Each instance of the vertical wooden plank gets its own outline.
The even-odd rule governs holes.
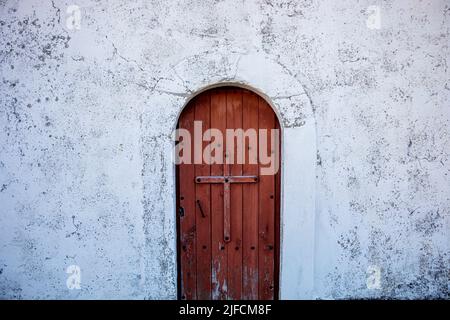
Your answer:
[[[217,300],[224,300],[228,298],[227,265],[227,247],[224,241],[223,218],[223,184],[212,184],[211,187],[211,240],[212,264],[211,278],[212,282],[212,299]],[[226,95],[224,89],[215,89],[211,91],[211,127],[220,130],[224,135],[226,127]],[[211,175],[223,176],[223,163],[211,164]],[[225,139],[222,142],[223,154],[225,149]]]
[[[196,248],[197,284],[197,299],[202,300],[207,300],[211,299],[211,240],[210,233],[211,229],[210,198],[210,184],[195,184],[196,202],[196,212],[197,244]],[[195,105],[195,121],[201,122],[202,126],[202,133],[210,128],[210,94],[206,92],[197,97]],[[210,176],[210,165],[204,161],[210,159],[204,159],[203,154],[199,157],[203,160],[201,164],[195,164],[195,176]],[[202,153],[204,149],[209,143],[204,141],[201,148],[196,149]]]
[[[260,175],[259,190],[259,298],[263,300],[273,299],[274,297],[274,234],[274,229],[275,185],[275,179],[274,175]],[[259,97],[259,129],[267,129],[267,150],[263,150],[268,156],[272,151],[270,129],[274,128],[275,120],[273,111],[263,99]],[[260,147],[262,148],[260,140]]]
[[[177,299],[181,299],[182,294],[181,271],[181,237],[180,214],[179,216],[180,208],[180,176],[179,174],[180,172],[178,164],[175,169],[176,169],[176,219],[177,241],[177,267],[178,265],[177,272]],[[179,128],[179,124],[177,124],[177,129]]]
[[[243,193],[245,196],[243,203],[243,285],[242,299],[258,299],[258,187],[258,183],[243,184]],[[246,140],[245,151],[245,162],[243,166],[243,175],[259,175],[258,169],[258,164],[251,164],[250,158],[254,152],[256,156],[253,162],[257,161],[258,148],[257,141],[258,117],[258,96],[246,90],[243,94],[243,130],[254,129],[256,134],[256,143],[250,145],[250,140]]]
[[[195,205],[195,188],[193,187],[195,170],[193,164],[179,164],[179,206],[178,214],[183,214],[180,218],[180,244],[181,266],[181,299],[197,299],[196,282],[196,225],[195,216],[196,212]],[[179,128],[187,129],[193,137],[194,108],[192,105],[188,105],[180,117],[179,124]],[[191,145],[191,154],[194,151]]]
[[[223,192],[224,203],[223,206],[223,211],[224,217],[223,221],[224,235],[223,233],[225,243],[229,243],[231,240],[231,185],[225,180]],[[224,176],[228,176],[230,174],[228,165],[224,165]]]
[[[275,128],[279,130],[278,151],[278,155],[279,169],[275,176],[275,233],[274,231],[275,239],[275,251],[274,264],[275,262],[274,271],[274,299],[279,299],[279,281],[280,259],[280,219],[281,197],[281,135],[281,129],[280,124],[278,120],[275,115]]]
[[[236,300],[241,298],[242,288],[242,184],[232,184],[230,193],[231,197],[231,240],[228,244],[228,287],[229,299]],[[233,88],[228,90],[227,97],[227,129],[242,128],[242,90]],[[227,155],[231,155],[232,147],[234,150],[234,158],[230,167],[231,175],[242,175],[242,164],[237,164],[238,144],[235,138],[234,146],[228,145],[231,141],[227,140]]]

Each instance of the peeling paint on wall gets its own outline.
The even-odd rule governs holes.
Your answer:
[[[233,83],[254,88],[272,103],[289,140],[288,159],[298,159],[302,150],[314,151],[314,211],[306,219],[302,208],[285,210],[290,217],[297,215],[295,224],[312,226],[313,252],[300,252],[302,259],[310,259],[309,265],[298,269],[296,257],[289,252],[284,267],[283,281],[296,283],[308,274],[308,290],[301,287],[287,288],[284,297],[329,299],[360,298],[450,298],[450,186],[449,182],[450,126],[448,56],[450,6],[444,1],[385,1],[380,4],[381,28],[367,28],[369,2],[348,1],[332,3],[312,0],[198,1],[117,1],[113,4],[87,0],[77,1],[81,17],[79,28],[67,28],[69,2],[32,1],[0,1],[0,299],[91,298],[176,299],[176,247],[173,167],[170,161],[171,133],[181,108],[194,93],[215,83]],[[66,285],[69,265],[79,265],[81,274],[80,290],[70,290]],[[288,166],[286,185],[307,188],[301,169]],[[315,132],[314,147],[308,148],[306,136],[298,136],[306,128]],[[379,270],[379,284],[368,288],[370,270]],[[289,237],[294,252],[306,244]],[[296,200],[286,194],[284,200],[296,205]]]

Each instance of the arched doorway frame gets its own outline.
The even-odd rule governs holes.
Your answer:
[[[182,111],[195,96],[209,89],[222,86],[234,86],[244,88],[261,96],[273,109],[280,123],[282,144],[281,148],[282,166],[280,222],[280,268],[279,299],[301,299],[314,298],[314,257],[316,201],[316,167],[317,157],[315,120],[311,100],[301,83],[293,74],[282,65],[260,53],[247,54],[231,53],[225,56],[212,52],[205,52],[200,54],[187,57],[178,63],[163,71],[149,98],[148,111],[143,110],[141,122],[142,141],[141,146],[144,159],[142,174],[143,182],[143,195],[144,233],[148,244],[144,248],[143,260],[146,288],[149,297],[177,299],[177,284],[176,187],[175,183],[176,179],[172,150],[175,143],[172,134]],[[145,158],[152,153],[152,161],[147,163]],[[150,245],[153,243],[164,243],[160,246]],[[163,230],[163,234],[156,234],[157,230]]]

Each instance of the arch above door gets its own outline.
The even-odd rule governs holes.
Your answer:
[[[251,90],[265,99],[279,118],[282,131],[282,162],[280,233],[281,258],[279,299],[292,299],[313,298],[314,276],[315,199],[316,161],[316,133],[313,109],[309,98],[299,80],[277,62],[259,53],[249,54],[233,53],[225,56],[212,52],[208,52],[187,57],[177,64],[167,68],[159,76],[141,116],[141,139],[143,198],[143,227],[147,245],[143,249],[143,271],[146,275],[145,282],[149,297],[173,299],[177,298],[177,249],[176,224],[175,167],[173,163],[173,140],[172,133],[183,109],[193,97],[204,91],[214,87],[233,85]]]

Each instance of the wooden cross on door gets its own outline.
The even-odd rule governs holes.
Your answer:
[[[224,242],[231,242],[231,234],[230,227],[231,223],[230,218],[230,207],[231,209],[230,200],[230,184],[241,183],[254,183],[258,182],[258,176],[250,175],[252,176],[232,176],[228,174],[228,166],[224,164],[224,176],[198,176],[194,179],[196,183],[202,183],[217,184],[221,183],[224,184],[224,191],[223,195],[224,201]]]

